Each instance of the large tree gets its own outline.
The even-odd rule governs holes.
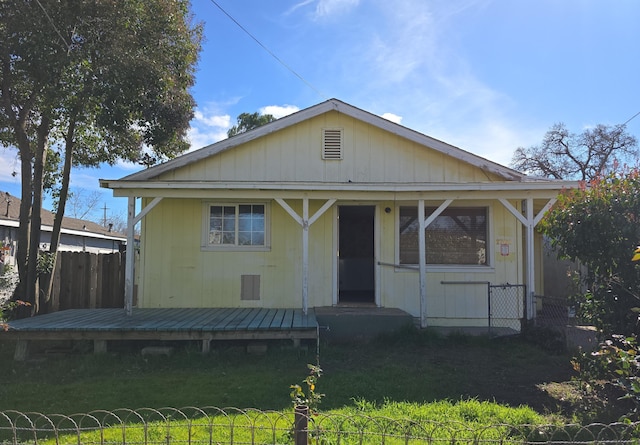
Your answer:
[[[234,136],[264,125],[276,120],[274,116],[270,114],[261,114],[257,112],[253,113],[241,113],[237,118],[237,124],[230,128],[227,132],[228,137],[232,137]]]
[[[96,166],[104,162],[113,163],[120,159],[147,163],[174,156],[188,147],[184,137],[193,113],[194,101],[188,89],[193,85],[195,65],[200,47],[201,27],[192,24],[187,0],[126,0],[120,1],[14,0],[0,4],[0,144],[18,148],[21,165],[22,199],[17,257],[20,284],[17,291],[20,298],[37,305],[36,286],[42,195],[48,158],[54,151],[63,163],[55,234],[51,244],[57,247],[57,236],[64,211],[72,165]]]
[[[633,163],[637,162],[638,151],[636,138],[628,134],[624,125],[609,126],[605,125],[599,125],[585,130],[579,134],[571,133],[563,123],[557,123],[548,130],[541,144],[527,148],[520,147],[515,151],[512,161],[512,166],[516,169],[533,175],[550,178],[559,179],[591,180],[611,172],[616,164],[623,164],[629,161]]]

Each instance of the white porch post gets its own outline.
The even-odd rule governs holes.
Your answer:
[[[126,264],[125,273],[125,309],[126,315],[132,315],[135,264],[135,226],[164,198],[156,197],[145,207],[141,211],[136,217],[135,212],[135,197],[129,197],[127,217],[127,245],[125,259]]]
[[[533,218],[533,200],[530,196],[526,201],[526,216],[527,224],[525,225],[526,233],[527,268],[527,304],[527,318],[531,320],[534,316],[534,306],[535,284],[535,263],[534,240],[534,228],[535,226]]]
[[[426,248],[425,244],[426,240],[426,236],[425,231],[426,229],[424,213],[424,199],[420,199],[418,202],[418,210],[419,232],[418,243],[419,241],[419,280],[420,302],[420,324],[421,328],[425,328],[427,326],[426,293]]]
[[[133,295],[134,283],[134,257],[135,241],[134,237],[135,231],[135,197],[128,197],[127,228],[127,243],[125,260],[126,264],[125,275],[125,312],[128,317],[132,314]]]
[[[286,202],[283,198],[275,198],[275,200],[302,228],[302,308],[305,315],[308,313],[308,292],[309,270],[309,227],[337,201],[336,199],[328,199],[325,203],[313,216],[309,217],[309,199],[305,196],[302,201],[303,207],[302,217],[297,214]]]
[[[525,199],[526,212],[524,217],[509,201],[503,198],[498,198],[504,207],[512,213],[523,225],[525,229],[525,237],[526,259],[527,263],[526,272],[526,276],[527,294],[526,298],[527,318],[530,319],[534,318],[535,305],[534,304],[534,298],[536,290],[535,285],[535,260],[534,237],[534,231],[536,226],[557,200],[556,198],[550,199],[540,211],[537,215],[534,215],[533,200],[532,196]]]
[[[427,311],[426,282],[426,229],[453,201],[453,199],[447,199],[432,213],[425,218],[425,212],[424,199],[419,199],[418,204],[419,236],[419,275],[420,297],[420,310],[421,316],[420,318],[421,328],[427,327]]]
[[[308,309],[308,297],[309,263],[309,200],[305,197],[303,200],[302,232],[302,304],[304,313],[306,316]]]

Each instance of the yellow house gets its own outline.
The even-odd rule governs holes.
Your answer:
[[[316,308],[353,306],[402,309],[418,320],[421,326],[486,327],[488,323],[520,330],[520,319],[536,317],[533,297],[541,284],[540,247],[534,228],[563,188],[577,186],[572,182],[543,180],[530,177],[340,101],[332,99],[252,130],[118,180],[101,180],[101,186],[112,189],[115,196],[129,197],[129,238],[133,238],[133,225],[142,220],[136,306],[143,308],[191,308],[228,307],[301,308],[306,312]],[[126,311],[132,311],[134,283],[132,249],[128,251]],[[517,289],[516,297],[492,299],[492,289]],[[136,215],[135,198],[142,198],[142,208]]]

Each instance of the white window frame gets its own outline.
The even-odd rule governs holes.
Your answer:
[[[225,202],[215,201],[208,201],[203,203],[202,218],[201,249],[204,251],[270,251],[270,207],[268,202],[242,201]],[[238,208],[242,205],[260,205],[264,206],[264,245],[238,245],[238,232],[239,224],[237,223],[238,215]],[[212,206],[231,207],[236,207],[235,244],[213,244],[209,243],[210,225],[210,212]]]
[[[493,248],[494,240],[494,236],[492,228],[493,214],[493,206],[486,202],[477,202],[461,201],[450,207],[455,208],[486,208],[486,264],[441,264],[427,263],[426,266],[427,271],[442,272],[489,272],[494,270],[494,253]],[[395,254],[396,272],[417,271],[418,264],[400,264],[400,207],[417,207],[417,203],[413,202],[407,202],[405,203],[397,203],[395,211],[396,216],[395,221]],[[437,204],[425,202],[425,208],[430,207],[437,207]]]

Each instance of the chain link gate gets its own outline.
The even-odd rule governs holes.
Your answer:
[[[526,285],[522,284],[510,284],[506,284],[492,285],[488,283],[488,326],[490,335],[497,333],[498,330],[513,330],[517,332],[521,332],[521,321],[526,317]]]

